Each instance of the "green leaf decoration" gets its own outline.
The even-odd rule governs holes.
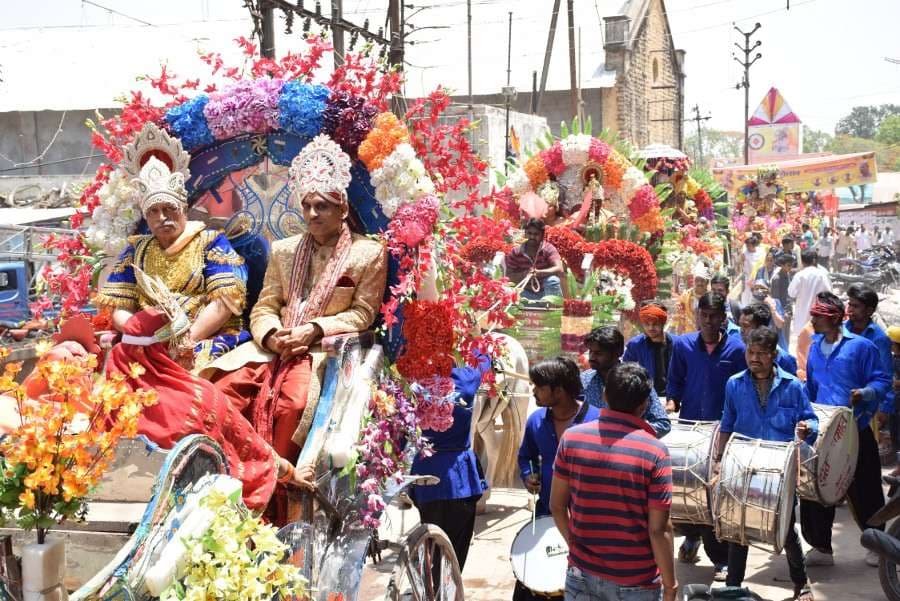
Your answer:
[[[587,135],[591,136],[592,134],[592,116],[588,115],[586,120],[585,133]]]
[[[582,133],[581,123],[579,119],[576,117],[574,118],[573,119],[573,126],[572,128],[575,134],[578,135]]]
[[[561,138],[565,138],[569,136],[569,129],[567,123],[563,120],[560,125],[560,136]]]

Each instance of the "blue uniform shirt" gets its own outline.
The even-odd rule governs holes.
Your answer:
[[[559,443],[556,433],[554,424],[548,408],[540,408],[529,416],[526,424],[523,439],[518,454],[518,463],[521,477],[524,483],[526,477],[540,469],[541,487],[536,511],[537,515],[549,515],[549,499],[551,488],[553,472],[553,466]],[[584,402],[570,426],[597,420],[600,410]]]
[[[818,422],[803,385],[797,378],[776,366],[774,373],[774,377],[765,408],[761,406],[752,375],[748,369],[732,376],[726,384],[724,409],[719,431],[726,433],[736,433],[747,437],[771,441],[788,442],[794,440],[796,424],[805,420],[811,431],[807,439],[808,444],[814,443],[818,433]]]
[[[431,457],[416,456],[411,467],[411,474],[436,475],[441,480],[438,484],[430,486],[412,486],[410,494],[417,503],[473,497],[480,497],[487,487],[470,443],[474,398],[481,381],[483,373],[490,369],[490,360],[485,357],[477,369],[469,366],[453,369],[451,373],[459,399],[453,410],[453,424],[447,431],[441,432],[426,429],[422,433],[432,445],[434,453]]]
[[[884,373],[893,374],[893,359],[891,349],[892,342],[881,327],[870,321],[867,327],[858,335],[872,342],[877,348]],[[880,403],[879,410],[889,415],[894,414],[894,395],[893,388],[891,385]],[[851,322],[848,320],[844,325],[844,333],[851,333]]]
[[[622,359],[623,362],[636,362],[646,369],[654,386],[657,380],[656,363],[656,347],[648,337],[644,334],[640,334],[627,341]],[[665,344],[670,355],[673,338],[671,334],[665,333]],[[660,368],[666,371],[662,376],[667,376],[667,365],[664,365]],[[657,390],[659,395],[665,390]]]
[[[731,376],[747,368],[745,357],[745,348],[739,336],[723,335],[719,343],[711,354],[707,352],[705,344],[702,340],[700,331],[676,337],[669,369],[667,384],[667,395],[669,399],[678,399],[681,403],[680,418],[689,420],[716,421],[721,419],[724,403],[725,385]]]
[[[864,399],[853,408],[859,430],[869,428],[869,423],[886,391],[892,384],[890,376],[883,370],[877,348],[872,342],[854,334],[845,332],[827,359],[821,349],[823,335],[815,335],[808,354],[806,387],[810,402],[836,406],[850,406],[850,392],[855,389],[862,389]]]
[[[653,429],[657,438],[663,438],[671,429],[671,423],[663,406],[656,393],[651,387],[650,401],[642,417]],[[589,404],[599,409],[604,409],[608,407],[603,400],[604,382],[596,370],[587,370],[581,373],[581,379],[583,387],[583,399]]]
[[[797,376],[797,362],[795,358],[780,347],[778,347],[775,362],[777,366],[793,376]]]

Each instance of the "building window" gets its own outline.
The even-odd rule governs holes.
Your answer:
[[[659,68],[658,59],[654,58],[652,65],[652,79],[654,84],[657,83],[659,76]]]

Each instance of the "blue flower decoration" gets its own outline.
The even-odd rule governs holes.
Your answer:
[[[171,540],[176,534],[181,525],[180,519],[174,519],[166,535],[166,541]]]
[[[208,101],[208,95],[202,94],[180,105],[171,108],[165,113],[165,118],[173,133],[181,140],[182,144],[187,151],[212,144],[215,140],[213,135],[208,126],[204,113],[204,108]]]
[[[312,138],[320,132],[322,125],[322,115],[331,92],[328,88],[320,84],[310,85],[295,81],[291,81],[284,84],[278,104],[280,113],[279,120],[281,128],[288,132]]]

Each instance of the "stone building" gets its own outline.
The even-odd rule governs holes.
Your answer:
[[[627,0],[616,14],[604,17],[602,31],[595,19],[585,18],[581,25],[583,47],[593,51],[602,46],[602,61],[596,66],[583,65],[580,92],[583,114],[591,117],[595,133],[604,127],[616,132],[638,148],[651,143],[664,143],[680,149],[683,143],[684,95],[684,51],[676,49],[666,13],[664,0]],[[560,78],[560,58],[567,60],[568,47],[557,36],[553,56],[556,73],[552,71],[537,114],[546,118],[554,133],[558,134],[560,121],[572,121],[574,111],[567,69]],[[520,90],[510,108],[525,113],[533,112],[534,92]],[[473,96],[475,103],[502,106],[505,98],[499,93]],[[563,3],[557,28],[565,30],[567,22]],[[455,100],[461,103],[467,102],[467,97],[456,95]]]

